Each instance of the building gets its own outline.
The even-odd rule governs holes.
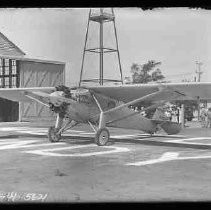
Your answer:
[[[0,88],[6,88],[29,87],[50,87],[59,85],[64,84],[65,78],[65,63],[56,61],[50,61],[34,59],[30,59],[25,57],[25,53],[20,49],[13,43],[4,35],[0,31]],[[6,99],[0,98],[0,122],[18,121],[27,121],[48,119],[53,117],[53,113],[47,107],[40,104],[36,102],[26,103],[18,102],[14,102]]]

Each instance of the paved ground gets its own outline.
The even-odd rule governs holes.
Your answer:
[[[135,131],[119,129],[111,129],[111,135],[112,137],[110,145],[105,147],[99,147],[93,144],[93,134],[91,129],[87,126],[79,126],[74,128],[74,130],[65,134],[63,140],[59,143],[49,143],[46,136],[47,127],[49,126],[49,122],[42,122],[42,124],[32,123],[0,123],[0,150],[1,154],[0,163],[0,201],[3,202],[60,202],[64,203],[69,202],[79,202],[142,201],[211,201],[211,190],[210,186],[211,180],[211,129],[200,128],[200,125],[196,122],[188,123],[186,128],[179,135],[167,136],[161,132],[157,135],[153,137]]]

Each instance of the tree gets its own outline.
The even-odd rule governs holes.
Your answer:
[[[164,79],[165,78],[162,74],[161,70],[159,68],[155,69],[157,66],[161,64],[161,62],[157,62],[153,60],[151,60],[146,63],[147,64],[140,65],[136,63],[133,63],[131,67],[132,78],[132,82],[136,84],[139,83],[146,83],[154,81],[160,81]],[[143,101],[134,105],[134,107],[137,107],[139,111],[143,107],[148,107],[153,104],[150,102]],[[153,115],[156,109],[155,107],[154,109],[150,109],[146,111],[146,117],[151,118]]]
[[[149,82],[163,80],[165,78],[162,74],[161,70],[158,67],[155,71],[154,68],[161,64],[161,62],[156,62],[153,60],[151,60],[146,63],[147,64],[140,65],[136,63],[133,63],[131,67],[131,71],[132,75],[133,83],[137,84],[138,83],[147,83]]]

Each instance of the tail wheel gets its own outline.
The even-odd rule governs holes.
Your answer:
[[[58,142],[61,138],[61,134],[59,133],[58,135],[58,129],[54,127],[50,127],[48,131],[48,138],[50,142]]]
[[[98,130],[95,136],[95,143],[99,146],[104,146],[108,143],[110,136],[110,134],[107,128],[102,128]]]

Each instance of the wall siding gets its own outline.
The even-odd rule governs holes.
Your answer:
[[[52,87],[59,85],[64,84],[64,77],[65,65],[63,64],[44,63],[40,62],[28,61],[21,60],[20,63],[20,87]],[[39,120],[52,118],[54,117],[53,113],[49,110],[49,108],[37,102],[32,101],[31,103],[20,103],[19,110],[19,120],[22,121],[26,121]]]

